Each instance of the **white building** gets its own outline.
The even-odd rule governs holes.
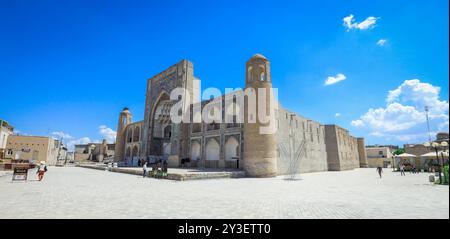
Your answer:
[[[0,159],[4,157],[5,153],[6,145],[8,136],[12,134],[13,134],[13,127],[10,125],[5,121],[0,119]]]

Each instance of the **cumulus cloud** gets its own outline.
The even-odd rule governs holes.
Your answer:
[[[105,125],[101,125],[100,127],[99,125],[99,134],[110,143],[114,143],[116,138],[116,131],[113,130]]]
[[[439,131],[448,131],[449,127],[449,102],[439,99],[440,87],[434,86],[428,83],[424,83],[417,79],[404,81],[399,87],[393,90],[389,91],[386,100],[386,107],[375,109],[371,108],[363,115],[358,119],[352,121],[351,126],[368,129],[370,135],[377,137],[382,137],[389,140],[393,139],[408,143],[427,141],[428,137],[426,122],[425,106],[428,106],[429,110],[430,127],[433,135]]]
[[[67,147],[69,151],[73,151],[75,147],[75,145],[93,143],[101,143],[101,140],[96,139],[94,140],[90,139],[92,138],[86,137],[76,138],[67,133],[60,131],[56,131],[51,134],[54,139],[63,139],[63,142]],[[98,127],[99,131],[98,132],[100,136],[104,139],[105,139],[110,143],[114,143],[115,141],[116,136],[116,132],[110,128],[105,125],[101,125]]]
[[[344,74],[340,73],[335,76],[330,76],[326,79],[325,84],[326,86],[330,85],[335,84],[346,79],[346,76]]]
[[[74,151],[75,145],[84,144],[92,143],[93,141],[88,137],[80,137],[82,138],[74,139],[70,140],[66,142],[66,145],[68,149],[68,151]]]
[[[74,138],[72,136],[61,131],[54,131],[56,132],[52,132],[51,136],[52,134],[53,138],[58,139],[70,139]]]
[[[376,44],[379,46],[384,46],[386,44],[387,40],[385,39],[382,39],[378,40]]]
[[[379,19],[378,17],[370,16],[363,21],[361,22],[357,22],[352,14],[344,18],[343,19],[343,24],[347,31],[349,31],[353,29],[365,30],[374,28],[376,25],[377,20]]]
[[[351,121],[351,125],[357,127],[359,127],[364,126],[364,122],[363,121],[358,119],[359,120],[355,120]]]

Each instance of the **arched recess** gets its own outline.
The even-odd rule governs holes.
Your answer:
[[[140,126],[136,126],[133,132],[133,142],[137,142],[140,141]]]
[[[201,158],[201,147],[200,143],[196,142],[198,141],[193,141],[195,142],[192,142],[191,147],[191,159],[194,160],[200,160]]]
[[[171,125],[168,125],[164,128],[163,133],[163,138],[166,139],[170,139],[171,137],[171,129],[172,129]]]
[[[225,147],[225,160],[230,161],[236,160],[233,158],[239,156],[239,144],[238,140],[234,137],[230,137],[226,142]]]
[[[151,122],[150,126],[151,138],[148,140],[150,144],[149,155],[159,155],[170,154],[170,138],[164,138],[164,130],[167,126],[171,124],[170,117],[170,109],[171,103],[169,95],[166,91],[160,93],[152,107],[150,116]]]
[[[220,146],[218,142],[214,139],[210,139],[207,144],[206,147],[206,160],[212,161],[215,160],[219,160],[220,158]]]
[[[260,66],[259,69],[259,79],[260,81],[264,81],[268,80],[266,78],[265,70],[264,67]]]
[[[138,146],[135,145],[133,148],[132,153],[132,157],[133,159],[137,157],[139,154],[139,150]]]
[[[247,83],[252,82],[254,80],[253,77],[253,67],[251,66],[249,66],[247,70]]]
[[[126,142],[132,142],[132,137],[133,131],[131,127],[130,126],[127,130],[127,135]]]
[[[166,142],[164,143],[163,144],[163,155],[170,155],[171,153],[171,144],[170,142]]]
[[[126,152],[125,156],[126,154],[126,158],[130,158],[131,156],[131,147],[127,147]]]

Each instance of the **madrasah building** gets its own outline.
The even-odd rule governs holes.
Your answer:
[[[197,103],[192,101],[195,96],[190,95],[189,107],[191,120],[194,116],[193,109],[197,107],[203,110],[207,107],[221,111],[222,121],[218,120],[210,122],[200,121],[200,123],[174,123],[170,116],[171,108],[178,102],[170,99],[170,93],[177,88],[182,88],[192,92],[198,92],[198,79],[194,77],[193,64],[187,60],[183,60],[147,80],[144,121],[133,122],[130,110],[125,107],[119,116],[115,150],[115,160],[121,166],[138,166],[143,159],[151,161],[156,157],[167,161],[169,167],[178,167],[185,166],[184,161],[190,167],[206,168],[241,169],[250,177],[267,177],[295,173],[349,170],[361,167],[367,167],[364,139],[351,136],[347,130],[336,125],[323,125],[318,122],[305,118],[286,109],[277,104],[273,118],[276,122],[276,130],[270,133],[261,134],[260,129],[266,125],[257,120],[251,121],[252,116],[249,110],[249,100],[245,96],[243,120],[238,122],[234,115],[231,122],[225,120],[228,105],[234,106],[231,112],[237,115],[238,108],[236,102],[237,96],[233,97],[219,97]],[[268,94],[261,95],[259,91],[254,91],[257,97],[271,97],[272,85],[269,60],[260,54],[256,54],[247,61],[245,90],[262,88],[267,90]],[[209,107],[215,102],[226,106],[221,108]]]

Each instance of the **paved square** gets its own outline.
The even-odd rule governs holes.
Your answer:
[[[387,168],[381,180],[374,169],[362,169],[340,172],[325,172],[305,174],[301,175],[301,180],[287,182],[283,177],[263,179],[248,178],[236,179],[217,179],[181,182],[177,181],[143,178],[138,176],[76,167],[50,167],[42,182],[35,181],[34,171],[30,172],[29,182],[11,182],[11,176],[0,177],[0,218],[444,218],[449,219],[449,187],[429,184],[428,173],[400,175]]]

